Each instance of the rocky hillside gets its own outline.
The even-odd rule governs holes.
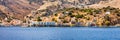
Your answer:
[[[83,23],[80,25],[87,26],[90,24],[93,24],[99,26],[105,26],[103,25],[108,26],[114,26],[120,24],[120,13],[119,4],[119,0],[117,3],[117,0],[116,1],[114,0],[70,0],[72,1],[68,0],[62,0],[56,1],[52,0],[52,1],[50,0],[49,1],[45,1],[44,0],[43,5],[41,5],[38,9],[34,11],[30,14],[27,16],[26,17],[27,20],[37,21],[48,22],[55,22],[59,24],[72,24],[70,23],[75,24],[78,22],[79,22]]]
[[[100,8],[110,6],[116,8],[120,8],[120,1],[118,0],[110,0],[108,1],[101,1],[100,3],[96,4],[90,5],[90,7],[95,8]]]
[[[14,17],[20,19],[24,19],[22,18],[31,12],[31,10],[34,10],[39,7],[39,5],[35,3],[31,3],[30,5],[30,1],[26,0],[0,0],[0,14],[6,14],[6,15],[10,17]],[[3,15],[0,15],[1,16]]]
[[[57,11],[52,14],[47,13],[39,11],[40,12],[36,12],[38,13],[33,16],[29,16],[31,17],[27,18],[33,21],[37,21],[48,22],[56,22],[59,26],[59,24],[62,25],[75,25],[90,26],[101,26],[99,27],[104,26],[116,26],[120,24],[120,9],[108,6],[109,7],[105,7],[98,9],[90,8],[88,9],[84,8],[86,9],[72,8],[67,8],[60,10]]]
[[[94,4],[100,4],[98,3],[105,2],[103,3],[113,1],[111,0],[45,0],[41,2],[43,4],[36,10],[32,11],[32,13],[28,15],[31,16],[29,15],[35,16],[35,14],[39,13],[43,14],[48,13],[53,13],[59,10],[67,8],[98,8],[91,5],[93,5],[97,6]],[[38,0],[38,2],[39,2],[39,1]],[[103,7],[104,7],[104,6],[103,5]],[[40,15],[39,14],[39,16],[40,16]]]
[[[55,8],[65,8],[72,7],[76,7],[76,6],[81,8],[81,6],[83,6],[90,5],[90,7],[96,7],[98,3],[99,5],[99,6],[103,4],[106,5],[109,5],[109,3],[112,4],[112,3],[114,4],[109,6],[114,6],[119,8],[120,7],[116,5],[119,5],[119,0],[115,0],[113,1],[111,0],[0,0],[0,14],[5,14],[7,18],[8,17],[14,17],[18,19],[23,19],[24,17],[25,16],[31,13],[32,10],[37,10],[35,9],[39,10],[43,9],[41,10],[50,8],[52,9],[50,10],[54,11],[58,9]],[[51,8],[51,7],[52,6],[54,5],[54,7]],[[104,2],[101,4],[99,3]],[[115,1],[116,1],[117,2],[113,2]],[[78,6],[79,4],[80,6]],[[107,3],[108,1],[108,4]],[[116,3],[118,4],[115,4]]]

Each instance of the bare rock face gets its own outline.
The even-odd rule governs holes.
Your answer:
[[[36,10],[34,9],[38,8],[39,5],[35,3],[33,4],[28,3],[31,1],[25,0],[0,0],[0,13],[1,11],[0,15],[2,13],[8,15],[6,16],[14,17],[18,19],[24,19],[22,18],[31,12],[31,10]]]
[[[90,7],[95,8],[100,8],[109,6],[117,8],[120,8],[120,0],[110,0],[106,1],[105,2],[103,1],[99,2],[101,3],[90,5]]]
[[[88,6],[89,5],[97,4],[100,3],[101,1],[105,2],[110,0],[45,0],[42,2],[43,4],[37,10],[45,10],[45,9],[50,9],[53,8],[53,11],[54,9],[60,9],[60,8],[70,8],[71,7],[81,6],[81,5],[84,6],[87,5]],[[56,7],[54,7],[55,5]],[[54,7],[54,8],[53,7]]]

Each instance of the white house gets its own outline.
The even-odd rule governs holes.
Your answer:
[[[30,25],[56,25],[56,22],[42,22],[32,21]]]
[[[110,12],[108,11],[104,14],[110,14]]]

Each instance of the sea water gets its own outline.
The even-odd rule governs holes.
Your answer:
[[[27,28],[13,27],[0,27],[0,40],[120,40],[120,28],[93,28],[79,27],[35,27]]]

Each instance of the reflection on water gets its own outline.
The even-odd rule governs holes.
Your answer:
[[[13,27],[15,28],[6,28],[2,27],[1,29],[0,27],[0,39],[3,40],[120,40],[120,28],[78,28],[80,27],[73,28],[69,28],[67,27],[63,28],[51,27],[47,27],[33,28],[21,28],[15,27],[17,28]]]

